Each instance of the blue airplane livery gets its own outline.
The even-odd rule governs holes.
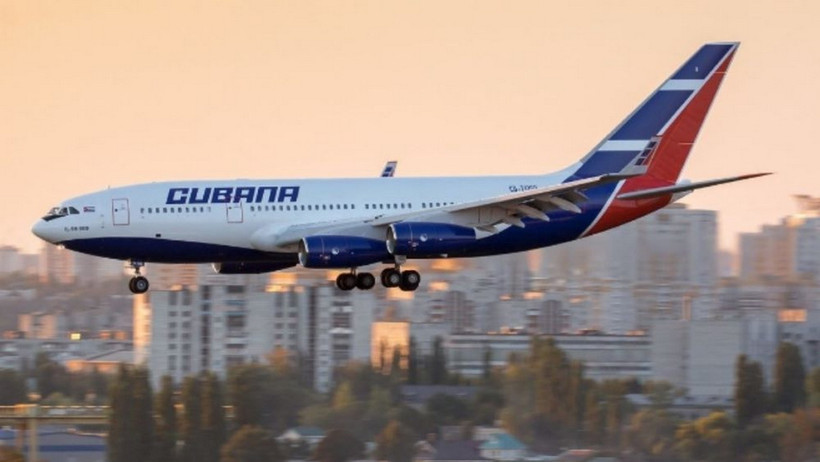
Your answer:
[[[379,177],[350,179],[183,181],[143,184],[113,188],[64,200],[33,225],[33,233],[47,242],[92,255],[128,261],[136,274],[128,284],[133,293],[146,293],[150,282],[139,272],[145,263],[212,263],[217,272],[226,274],[271,272],[295,266],[342,270],[336,279],[338,290],[369,290],[378,280],[366,267],[386,265],[377,275],[382,286],[411,292],[421,285],[420,272],[406,267],[408,260],[489,256],[550,246],[596,234],[654,212],[698,189],[765,175],[760,173],[693,182],[679,178],[739,43],[729,42],[704,44],[582,159],[553,173],[510,176],[395,178],[395,162],[389,162]]]

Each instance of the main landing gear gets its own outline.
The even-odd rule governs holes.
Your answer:
[[[419,287],[421,280],[420,274],[414,270],[401,271],[398,266],[394,268],[386,268],[381,272],[380,279],[383,286],[387,288],[399,287],[403,291],[414,291]],[[347,291],[357,288],[361,290],[371,290],[375,285],[375,278],[371,273],[365,272],[358,273],[354,270],[348,273],[343,273],[337,276],[336,285],[340,290]]]
[[[140,275],[140,268],[144,266],[144,262],[135,260],[131,260],[130,265],[135,271],[135,276],[129,280],[128,286],[130,291],[135,294],[142,294],[148,291],[149,287],[149,281],[144,277]]]

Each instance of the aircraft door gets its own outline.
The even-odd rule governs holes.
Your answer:
[[[130,224],[130,215],[129,208],[128,199],[112,199],[112,209],[113,225],[118,226],[125,226]]]
[[[243,223],[243,210],[241,202],[235,203],[231,202],[226,204],[227,208],[227,223]]]

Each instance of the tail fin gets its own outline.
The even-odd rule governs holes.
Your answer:
[[[676,182],[688,157],[689,153],[739,43],[706,43],[700,49],[587,155],[581,161],[581,167],[567,180],[574,180],[609,173],[645,171],[649,175],[660,181]]]

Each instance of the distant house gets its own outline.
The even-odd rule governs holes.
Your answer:
[[[501,461],[511,461],[520,460],[525,457],[527,450],[526,446],[520,441],[514,437],[506,433],[497,433],[490,436],[487,440],[480,444],[479,448],[482,456],[486,458]]]
[[[478,446],[478,442],[466,440],[460,441],[450,441],[440,440],[426,450],[418,452],[415,461],[418,462],[485,462],[488,460],[482,456]]]
[[[326,433],[319,427],[299,426],[287,430],[278,437],[277,441],[292,447],[297,446],[302,443],[305,443],[311,449],[315,448],[324,437]]]

